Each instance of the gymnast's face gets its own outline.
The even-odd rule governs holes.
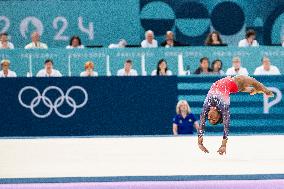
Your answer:
[[[208,113],[208,119],[210,124],[215,125],[218,121],[220,119],[220,115],[219,112],[218,112],[216,107],[211,107]]]

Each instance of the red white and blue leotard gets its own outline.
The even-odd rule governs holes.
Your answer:
[[[229,109],[230,103],[230,94],[239,92],[238,91],[238,86],[230,76],[227,77],[219,80],[214,83],[211,87],[204,102],[203,109],[203,110],[200,116],[200,127],[198,133],[199,136],[203,136],[205,127],[206,118],[207,118],[210,107],[216,107],[217,109],[220,113],[223,119],[224,129],[224,133],[223,138],[226,139],[228,135],[229,131],[230,123],[230,113]]]

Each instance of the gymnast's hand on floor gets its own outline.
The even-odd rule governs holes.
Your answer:
[[[203,144],[203,137],[198,137],[198,146],[203,152],[208,153],[209,153],[209,152]]]
[[[221,155],[226,154],[226,146],[221,146],[217,152]]]
[[[221,155],[226,154],[226,146],[228,138],[227,140],[227,138],[222,140],[222,144],[218,151],[217,152]]]

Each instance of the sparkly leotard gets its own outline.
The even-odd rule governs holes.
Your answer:
[[[230,103],[230,94],[233,93],[237,93],[238,91],[238,87],[237,85],[232,78],[228,76],[228,77],[219,80],[214,83],[211,87],[204,102],[203,109],[203,110],[200,116],[200,127],[198,133],[199,136],[203,136],[205,127],[206,118],[207,118],[210,107],[216,107],[217,109],[221,114],[223,119],[224,129],[224,133],[223,138],[226,139],[228,135],[229,131],[230,123],[230,113],[229,109]]]

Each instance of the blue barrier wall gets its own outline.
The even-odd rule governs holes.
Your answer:
[[[91,49],[75,50],[58,49],[40,50],[25,50],[21,49],[0,51],[0,57],[10,59],[11,61],[11,69],[15,71],[18,76],[26,76],[30,70],[30,68],[34,76],[44,65],[44,61],[48,58],[54,59],[55,67],[65,76],[78,76],[84,69],[84,63],[89,60],[93,61],[95,64],[95,70],[98,71],[99,76],[103,76],[106,75],[107,63],[107,56],[109,56],[110,69],[111,75],[116,75],[117,71],[122,68],[125,60],[128,59],[133,59],[133,66],[138,72],[140,76],[142,73],[141,67],[142,55],[145,54],[145,68],[148,76],[155,69],[159,59],[164,58],[168,63],[169,68],[176,76],[178,73],[178,55],[182,53],[183,68],[186,69],[189,65],[192,74],[199,66],[199,59],[205,56],[209,57],[211,62],[216,59],[221,59],[223,62],[223,70],[225,71],[232,66],[231,64],[233,56],[239,56],[241,59],[243,67],[247,68],[250,74],[254,73],[255,68],[261,65],[261,59],[263,56],[267,56],[271,59],[271,63],[279,68],[282,74],[284,71],[284,48],[280,47],[241,48],[227,47],[216,47],[212,48],[204,47],[189,47],[185,48],[169,48],[146,49],[137,48],[123,49],[109,49],[105,48],[92,50]]]
[[[178,99],[187,99],[194,113],[198,119],[209,86],[220,77],[173,77],[127,77],[69,78],[22,78],[0,79],[1,90],[0,97],[0,136],[78,136],[109,135],[160,135],[172,133],[172,119],[175,114],[175,107]],[[266,133],[284,133],[284,105],[282,97],[284,90],[284,77],[279,75],[274,77],[256,77],[275,92],[275,97],[264,103],[264,97],[260,95],[250,96],[244,93],[239,93],[231,96],[231,134]],[[215,127],[208,125],[206,129],[208,133],[218,132],[222,136],[223,125],[219,125]]]
[[[0,95],[0,115],[2,115],[0,121],[0,136],[77,136],[100,135],[137,135],[160,134],[170,134],[172,117],[175,112],[176,98],[177,96],[176,77],[161,78],[139,77],[132,78],[114,77],[100,77],[98,78],[57,78],[52,79],[42,78],[0,79],[0,84],[2,89]],[[57,90],[49,86],[58,86]],[[25,89],[26,85],[34,88]],[[77,86],[81,88],[71,88]],[[41,94],[43,98],[39,98]],[[84,95],[84,90],[87,95]]]
[[[279,44],[283,35],[284,4],[282,0],[253,0],[249,1],[237,0],[224,1],[220,0],[182,0],[178,1],[172,0],[105,0],[36,0],[27,0],[23,1],[19,0],[8,0],[4,1],[0,1],[0,7],[6,7],[1,9],[0,22],[0,31],[10,33],[12,42],[14,42],[17,48],[23,48],[29,41],[29,37],[32,31],[39,31],[42,35],[42,41],[46,42],[50,47],[62,47],[67,46],[69,38],[73,35],[80,35],[85,45],[92,45],[97,44],[106,45],[116,42],[121,38],[125,38],[130,44],[139,44],[144,37],[144,31],[152,28],[160,42],[167,30],[173,30],[178,40],[184,43],[194,45],[203,45],[207,34],[212,30],[216,30],[221,33],[225,42],[236,46],[238,41],[244,37],[245,30],[252,28],[256,30],[258,34],[258,40],[262,45]]]

